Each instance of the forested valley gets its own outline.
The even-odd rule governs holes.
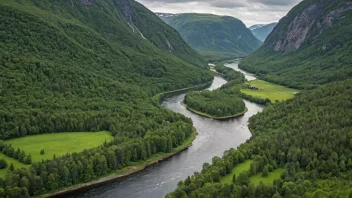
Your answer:
[[[215,68],[216,72],[224,78],[229,81],[229,82],[218,89],[213,91],[191,92],[185,95],[184,103],[188,108],[196,113],[207,117],[211,117],[217,119],[222,118],[226,118],[235,117],[239,115],[243,115],[246,111],[245,105],[242,99],[245,99],[258,104],[267,105],[271,104],[270,100],[266,98],[265,99],[248,95],[242,92],[241,93],[241,88],[246,86],[244,83],[246,80],[244,75],[240,72],[236,71],[231,68],[224,66],[224,62],[219,62]]]
[[[190,146],[197,133],[190,118],[162,107],[159,103],[164,93],[175,90],[202,87],[213,81],[213,75],[208,69],[206,60],[184,42],[179,33],[142,5],[134,0],[82,0],[78,1],[56,0],[1,0],[0,5],[0,164],[0,197],[20,198],[45,196],[75,186],[145,167],[154,160],[155,162]],[[170,198],[231,197],[352,197],[352,128],[351,31],[352,3],[348,0],[306,0],[298,4],[278,24],[259,50],[242,61],[239,67],[257,75],[260,79],[299,89],[299,93],[293,98],[283,102],[252,96],[241,92],[246,80],[243,74],[218,63],[215,70],[229,82],[215,91],[191,92],[185,96],[184,103],[188,108],[205,114],[209,117],[229,117],[247,112],[243,99],[267,106],[264,111],[250,118],[248,126],[253,136],[237,148],[233,148],[225,152],[222,158],[214,157],[211,163],[204,163],[201,171],[178,183],[177,189],[166,196]],[[106,134],[97,145],[74,152],[64,146],[67,141],[77,142],[64,136],[58,139],[65,153],[43,158],[49,151],[43,147],[34,151],[20,148],[7,142],[23,138],[89,132]],[[252,181],[257,176],[269,179],[270,183]],[[246,167],[237,173],[239,166]]]
[[[151,97],[161,92],[203,84],[212,80],[212,76],[204,69],[205,61],[183,41],[176,31],[169,27],[156,16],[137,2],[128,0],[109,1],[103,0],[92,3],[88,1],[68,1],[6,0],[0,2],[0,39],[0,78],[1,82],[0,103],[0,139],[6,140],[24,136],[49,133],[96,131],[110,131],[115,138],[110,142],[102,142],[100,147],[85,150],[79,153],[69,153],[63,156],[55,156],[50,160],[44,160],[40,162],[32,162],[31,157],[26,152],[1,143],[0,150],[8,156],[31,165],[27,170],[12,166],[5,178],[0,178],[0,197],[21,197],[36,196],[76,184],[93,180],[142,160],[146,160],[156,153],[168,153],[182,144],[195,133],[190,119],[163,108]],[[10,166],[7,162],[2,165]]]
[[[312,89],[316,88],[320,85],[338,81],[342,81],[352,76],[351,58],[352,48],[352,5],[350,0],[310,0],[303,1],[296,6],[284,17],[280,21],[258,50],[241,61],[240,68],[255,74],[264,80],[297,89]]]
[[[166,196],[170,198],[203,197],[335,197],[347,198],[352,197],[352,106],[351,53],[351,1],[347,0],[338,1],[311,0],[303,1],[293,8],[286,16],[282,18],[259,50],[244,59],[240,64],[240,68],[255,74],[260,79],[299,89],[301,93],[296,93],[294,98],[281,102],[269,105],[260,113],[250,118],[249,126],[252,136],[246,143],[225,152],[222,158],[214,157],[211,163],[204,163],[202,170],[178,183],[177,189]]]
[[[245,105],[241,98],[239,97],[240,93],[238,87],[246,80],[243,74],[232,69],[226,67],[219,63],[215,68],[218,72],[224,76],[230,82],[226,85],[225,85],[219,89],[213,91],[191,92],[185,96],[184,103],[187,107],[200,113],[207,116],[216,118],[227,117],[233,116],[237,114],[241,114],[245,113],[246,109]]]
[[[223,158],[213,157],[212,164],[204,163],[202,171],[196,173],[184,181],[180,182],[177,189],[167,197],[352,197],[351,187],[352,169],[352,124],[350,119],[352,115],[352,105],[351,101],[352,93],[351,79],[346,81],[332,84],[314,90],[301,93],[293,99],[267,107],[263,112],[251,118],[249,126],[253,134],[252,138],[236,149],[231,149],[225,152]],[[258,173],[272,171],[281,167],[285,169],[280,178],[274,181],[272,185],[254,185],[249,182],[249,177]],[[230,173],[234,167],[249,159],[253,160],[249,169],[238,175],[233,175],[233,183],[229,184],[220,183],[221,178]]]

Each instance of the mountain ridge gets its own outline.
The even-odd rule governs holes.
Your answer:
[[[287,15],[280,20],[278,24],[264,42],[261,48],[241,62],[240,67],[253,73],[266,80],[295,88],[304,89],[311,89],[320,85],[336,81],[341,81],[351,77],[352,73],[351,60],[350,54],[352,53],[352,11],[352,2],[347,0],[336,1],[332,0],[327,1],[319,0],[312,0],[308,1],[303,1],[292,9]]]
[[[254,37],[250,30],[246,28],[246,27],[242,21],[236,18],[229,16],[221,16],[209,14],[203,14],[189,13],[177,14],[157,13],[158,16],[178,31],[183,38],[190,46],[204,55],[209,59],[215,59],[217,56],[222,57],[233,58],[246,56],[256,50],[261,45],[261,41]]]
[[[272,31],[277,24],[275,21],[274,23],[266,24],[252,25],[254,26],[249,27],[249,28],[252,32],[255,37],[264,42],[267,37]]]
[[[191,120],[182,115],[163,108],[152,96],[162,92],[190,87],[210,82],[213,78],[204,59],[184,42],[177,32],[139,3],[131,0],[84,0],[76,1],[58,0],[54,1],[46,0],[2,0],[0,4],[0,70],[0,104],[0,151],[10,158],[22,160],[26,156],[26,163],[32,163],[29,168],[20,169],[19,164],[10,165],[14,171],[0,170],[8,176],[0,179],[0,197],[21,197],[38,196],[74,185],[88,182],[118,171],[134,163],[140,163],[149,159],[156,153],[169,154],[176,148],[180,146],[194,134]],[[31,151],[23,150],[29,156],[15,154],[8,145],[4,151],[4,142],[10,139],[33,135],[67,132],[96,132],[108,130],[112,141],[101,142],[100,147],[88,148],[82,146],[82,152],[50,156],[49,160],[31,161]],[[65,139],[69,143],[75,144],[70,139]]]

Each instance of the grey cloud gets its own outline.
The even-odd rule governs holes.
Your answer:
[[[206,3],[212,6],[222,8],[227,8],[244,7],[249,5],[250,4],[260,4],[268,6],[292,6],[296,4],[302,0],[201,0],[203,1],[197,0],[141,0],[141,2],[148,2],[169,3],[173,3],[177,4],[180,3],[189,3],[193,2],[202,3]]]
[[[247,0],[248,2],[253,3],[259,3],[264,5],[273,6],[292,6],[297,4],[302,0]]]
[[[209,4],[212,6],[220,8],[232,8],[245,7],[248,5],[243,1],[238,1],[222,0],[217,0],[215,1],[209,1]]]
[[[241,20],[249,26],[255,24],[269,23],[280,20],[294,5],[298,4],[301,0],[136,0],[143,4],[150,9],[155,12],[176,13],[207,13],[219,15],[226,15],[235,17]]]

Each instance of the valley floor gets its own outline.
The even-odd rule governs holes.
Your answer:
[[[299,92],[299,90],[290,88],[265,81],[261,80],[253,80],[255,81],[250,81],[246,83],[246,88],[241,89],[241,92],[245,93],[245,94],[264,99],[267,98],[271,100],[273,104],[274,103],[278,101],[280,102],[289,99],[293,98],[295,94]]]

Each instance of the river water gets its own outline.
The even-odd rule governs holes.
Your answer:
[[[225,151],[231,148],[235,148],[251,137],[251,134],[247,127],[249,118],[259,112],[263,110],[262,106],[246,101],[245,102],[248,112],[242,117],[226,121],[219,121],[202,117],[188,111],[185,107],[180,104],[183,100],[186,94],[181,94],[167,98],[162,102],[162,106],[189,117],[193,120],[194,127],[197,129],[198,135],[192,146],[187,150],[167,160],[148,168],[143,171],[123,180],[109,183],[102,186],[78,193],[72,195],[72,197],[107,198],[114,198],[118,197],[125,198],[134,198],[138,197],[147,198],[159,198],[163,197],[168,193],[172,191],[177,187],[177,183],[197,171],[201,171],[203,163],[208,162],[208,164],[215,155],[221,157]],[[213,84],[207,89],[212,90],[219,88],[227,81],[216,75]],[[237,62],[225,65],[239,71],[243,72],[248,80],[253,80],[254,76],[239,69]]]

